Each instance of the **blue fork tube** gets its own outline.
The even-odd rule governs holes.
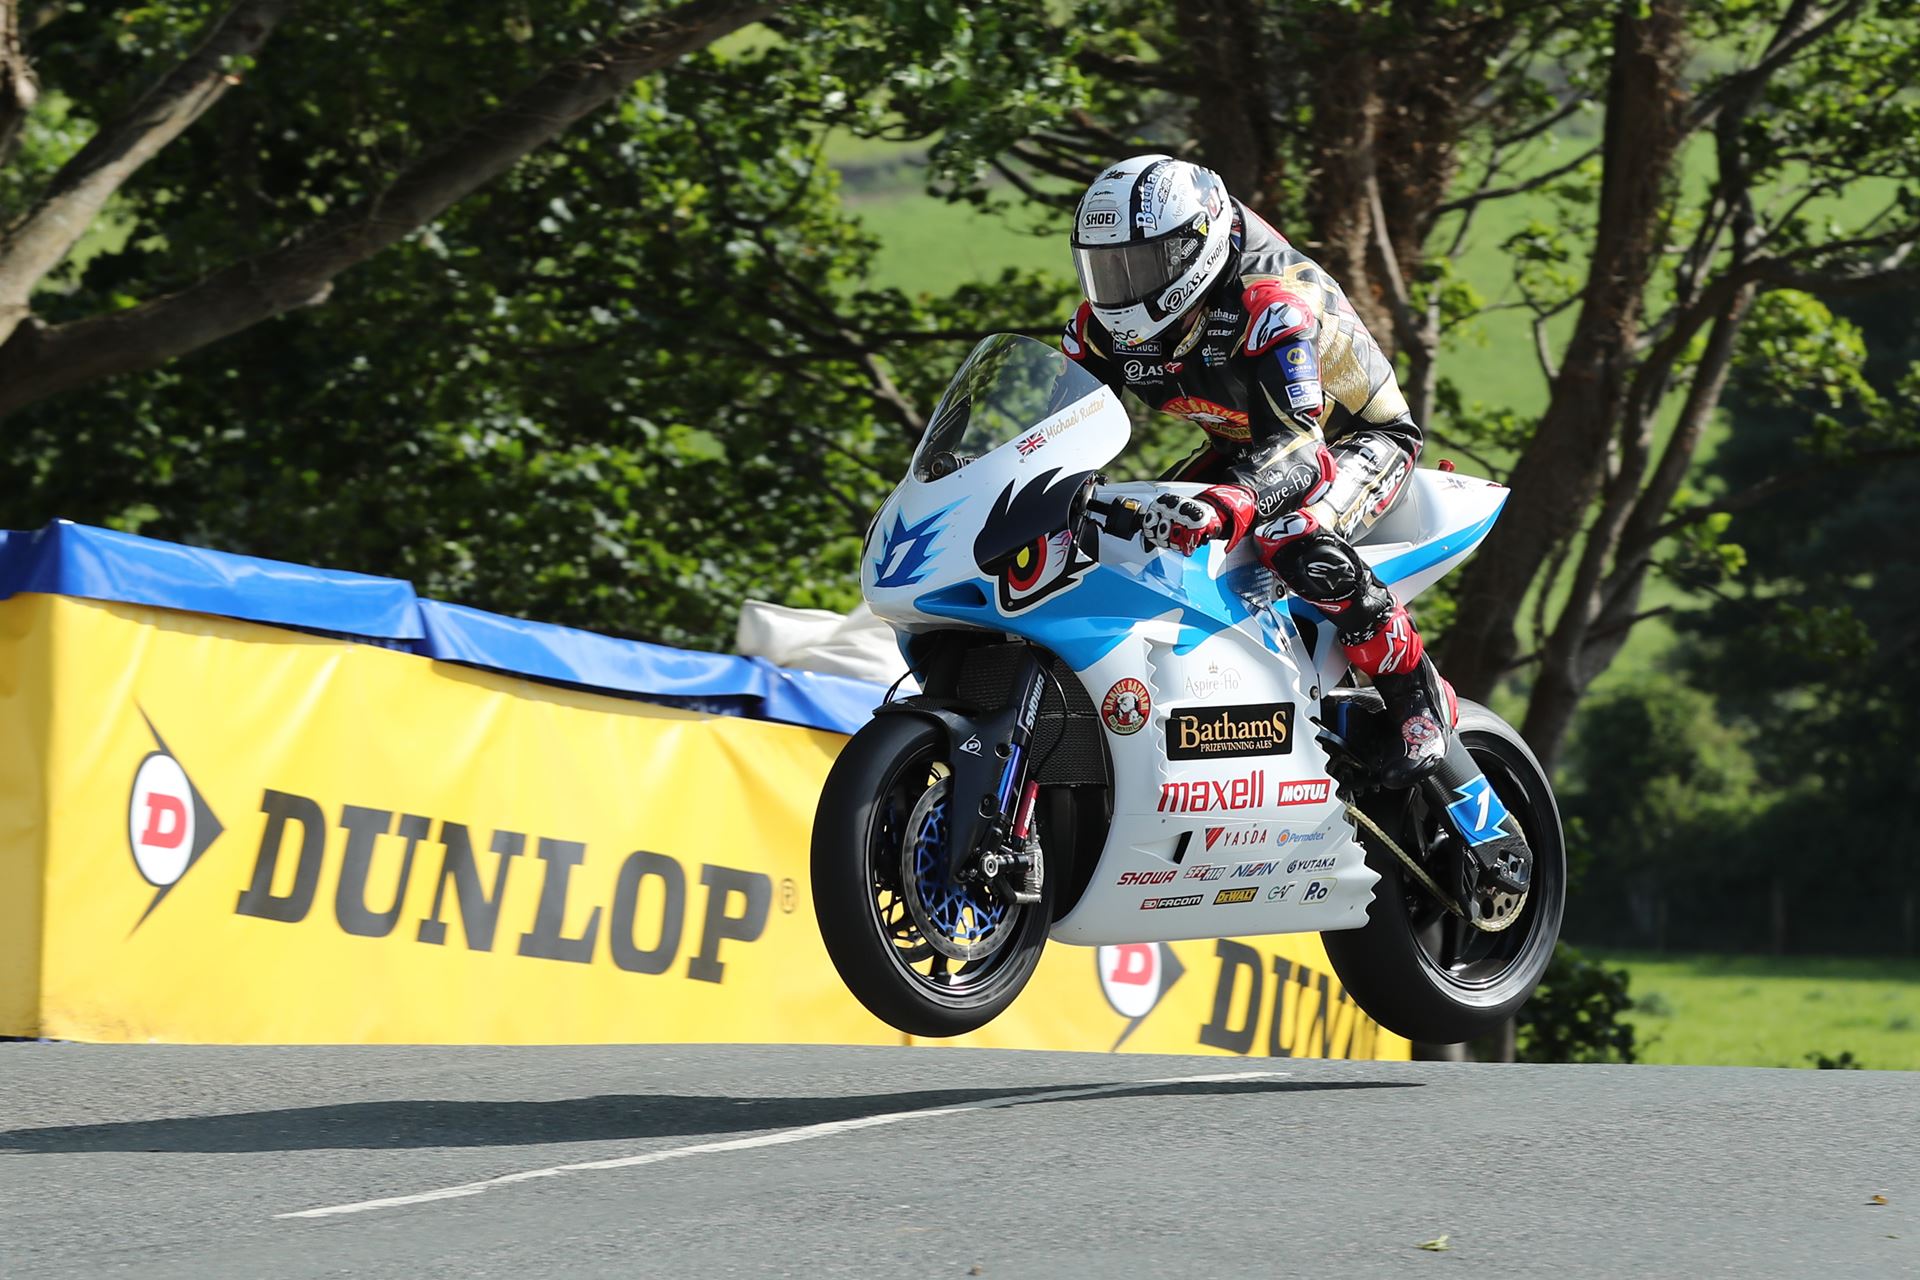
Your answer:
[[[1021,777],[1021,769],[1025,754],[1024,747],[1016,741],[1011,747],[1010,751],[998,790],[998,802],[1000,810],[1003,815],[1010,812]]]

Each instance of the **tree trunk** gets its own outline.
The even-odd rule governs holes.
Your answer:
[[[1306,237],[1313,256],[1342,286],[1357,313],[1390,356],[1396,349],[1396,333],[1390,300],[1374,273],[1372,196],[1377,184],[1378,125],[1384,110],[1379,84],[1384,71],[1379,54],[1363,45],[1355,45],[1354,54],[1329,66],[1324,95],[1316,103],[1309,155],[1309,189],[1305,194]]]
[[[1230,191],[1258,209],[1279,174],[1281,143],[1262,54],[1265,47],[1258,8],[1233,0],[1199,0],[1185,11],[1187,60],[1197,89],[1191,119],[1200,161],[1220,174]]]
[[[17,0],[0,0],[0,167],[9,162],[16,147],[27,116],[38,99],[38,84],[26,55],[20,27]]]
[[[1409,393],[1419,421],[1431,405],[1431,373],[1439,332],[1411,294],[1427,259],[1427,243],[1457,173],[1464,100],[1471,96],[1459,68],[1498,56],[1511,36],[1511,24],[1485,19],[1448,27],[1420,3],[1402,3],[1401,25],[1365,30],[1362,20],[1325,18],[1313,51],[1323,70],[1314,103],[1314,126],[1307,140],[1310,183],[1305,193],[1308,231],[1317,260],[1340,282],[1358,314],[1389,356],[1401,351],[1412,359]]]
[[[1459,581],[1458,617],[1443,646],[1442,665],[1460,693],[1484,702],[1507,670],[1516,652],[1515,621],[1529,587],[1555,546],[1574,536],[1603,476],[1607,451],[1626,398],[1645,291],[1651,274],[1667,179],[1687,126],[1682,79],[1686,58],[1683,0],[1651,0],[1643,17],[1635,3],[1622,3],[1614,27],[1614,51],[1608,86],[1599,218],[1591,263],[1576,325],[1553,384],[1548,409],[1509,477],[1512,491],[1500,520]]]
[[[1718,406],[1730,372],[1737,337],[1751,309],[1756,290],[1750,284],[1736,291],[1714,324],[1692,378],[1680,415],[1652,477],[1640,488],[1653,437],[1658,399],[1637,406],[1638,420],[1622,424],[1631,438],[1599,516],[1588,530],[1572,587],[1552,635],[1545,645],[1521,731],[1548,770],[1554,766],[1578,704],[1595,678],[1606,670],[1629,638],[1662,526],[1692,464],[1693,456]]]
[[[195,51],[151,85],[122,117],[101,128],[57,174],[31,210],[0,235],[0,345],[28,318],[32,291],[84,235],[106,203],[135,172],[201,116],[239,79],[228,71],[234,60],[255,54],[299,0],[239,0],[210,25]],[[13,5],[7,5],[7,17],[13,19]],[[17,29],[9,33],[17,45]]]
[[[1776,875],[1771,879],[1769,896],[1770,914],[1770,948],[1773,955],[1784,955],[1787,949],[1788,927],[1787,897],[1784,882]]]

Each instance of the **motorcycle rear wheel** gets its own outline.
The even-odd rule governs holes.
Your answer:
[[[1321,935],[1337,977],[1364,1010],[1390,1032],[1433,1045],[1458,1043],[1492,1033],[1531,997],[1551,959],[1563,919],[1567,857],[1556,804],[1546,773],[1514,728],[1484,707],[1461,698],[1459,732],[1504,805],[1519,818],[1533,855],[1532,884],[1518,916],[1506,930],[1486,934],[1446,910],[1406,871],[1395,854],[1362,827],[1368,865],[1380,875],[1366,927]],[[1365,796],[1360,806],[1409,852],[1424,848],[1440,814],[1426,811],[1413,791]],[[1438,867],[1429,867],[1444,887],[1459,893]]]
[[[1003,903],[983,887],[954,885],[944,877],[944,823],[938,791],[948,776],[943,730],[913,715],[878,716],[852,738],[831,769],[817,809],[812,837],[811,874],[816,916],[828,954],[849,990],[874,1015],[906,1034],[933,1037],[958,1036],[988,1023],[1014,1001],[1036,968],[1049,930],[1055,876],[1047,875],[1039,905]],[[974,960],[946,954],[955,950],[981,952]],[[915,865],[921,869],[912,886],[904,878]],[[930,939],[927,928],[945,930]]]

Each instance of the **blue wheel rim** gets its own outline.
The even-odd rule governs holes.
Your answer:
[[[988,939],[1005,921],[1009,905],[994,898],[983,886],[958,885],[947,878],[946,860],[949,800],[944,798],[928,809],[919,827],[912,835],[913,847],[914,888],[927,919],[945,938],[961,946],[974,946]]]

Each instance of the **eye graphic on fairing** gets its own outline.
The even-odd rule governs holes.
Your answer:
[[[1000,602],[1004,610],[1014,611],[1034,603],[1071,584],[1093,562],[1077,550],[1071,532],[1061,531],[1054,534],[1034,539],[1015,553],[1001,570],[998,580]]]
[[[1076,542],[1073,531],[1090,472],[1061,477],[1058,469],[1051,469],[1023,485],[1010,481],[986,520],[975,543],[975,560],[982,572],[995,579],[1000,610],[1010,613],[1027,608],[1075,584],[1095,560]]]

